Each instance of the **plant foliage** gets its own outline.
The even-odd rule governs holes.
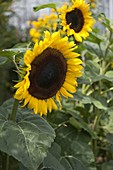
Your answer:
[[[1,153],[0,158],[0,170],[4,170],[9,166],[9,170],[17,169],[18,170],[113,170],[113,69],[112,65],[113,61],[113,28],[110,20],[102,14],[97,17],[103,28],[103,32],[95,27],[89,37],[80,44],[78,44],[78,52],[80,53],[84,68],[82,77],[78,79],[78,87],[73,99],[63,99],[63,110],[53,111],[46,116],[48,117],[42,117],[32,114],[32,112],[26,108],[18,108],[16,117],[14,122],[11,118],[12,109],[14,100],[12,99],[5,101],[0,107],[0,149]],[[13,62],[17,64],[16,67],[22,64],[22,58],[26,48],[20,47],[18,48],[13,48],[8,50],[0,51],[0,66],[2,66],[8,62]],[[37,11],[46,7],[56,8],[56,5],[52,3],[36,7],[34,10]],[[7,160],[5,165],[4,160]],[[9,164],[7,162],[13,162]]]

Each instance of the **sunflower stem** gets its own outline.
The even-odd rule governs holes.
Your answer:
[[[10,114],[9,120],[15,121],[16,117],[16,115],[18,108],[19,101],[15,99],[14,102],[11,115]],[[9,155],[6,155],[6,170],[9,170],[9,163],[10,165],[9,159]]]
[[[13,121],[15,121],[16,117],[17,110],[18,108],[19,101],[15,99],[12,110],[12,112],[9,119]]]
[[[6,155],[6,170],[9,170],[9,155]]]

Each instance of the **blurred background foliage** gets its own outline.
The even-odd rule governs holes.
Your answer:
[[[11,4],[12,6],[13,0],[0,0],[0,38],[1,42],[0,45],[0,49],[9,48],[10,48],[18,42],[18,35],[17,35],[18,33],[15,27],[14,26],[9,24],[9,18],[13,15],[14,15],[13,11],[10,8]]]
[[[20,41],[18,35],[18,29],[9,23],[9,19],[14,15],[16,14],[11,10],[11,6],[13,2],[13,0],[0,0],[0,50],[7,49],[7,48],[11,48],[17,43]],[[1,64],[3,64],[3,59],[1,55],[0,62],[0,76],[1,76],[0,83],[0,106],[1,104],[1,103],[12,95],[12,91],[11,87],[13,86],[12,78],[13,80],[15,77],[14,71],[12,71],[14,67],[12,63],[9,63],[2,65]]]

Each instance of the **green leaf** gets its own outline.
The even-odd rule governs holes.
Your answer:
[[[7,119],[7,115],[6,111],[11,113],[11,109],[4,109],[1,105],[0,110],[0,150],[12,156],[19,161],[26,167],[30,170],[37,170],[37,168],[42,162],[45,157],[46,157],[48,149],[53,141],[55,137],[55,135],[54,131],[50,125],[41,117],[38,115],[32,114],[29,110],[25,109],[20,109],[19,108],[16,122],[11,121]]]
[[[111,160],[102,164],[102,170],[113,170],[113,160]]]
[[[101,52],[99,48],[98,44],[88,41],[85,41],[84,43],[87,50],[91,52],[92,53],[96,54],[96,55],[101,57]]]
[[[28,170],[28,168],[27,168],[22,164],[19,162],[19,170]]]
[[[54,143],[52,147],[51,147],[47,156],[44,160],[42,169],[44,167],[48,169],[49,170],[48,168],[50,168],[50,170],[83,170],[81,169],[87,170],[84,164],[76,158],[75,157],[71,155],[65,156],[61,156],[61,150],[60,146],[56,143]]]
[[[91,81],[92,80],[88,77],[90,76],[88,76],[84,73],[83,72],[83,76],[79,78],[78,78],[77,82],[79,83],[77,84],[89,84]]]
[[[62,164],[65,168],[65,170],[87,170],[86,166],[80,161],[73,156],[67,156],[63,158],[62,158],[61,162]]]
[[[99,64],[93,61],[89,60],[87,60],[85,70],[87,72],[92,76],[90,77],[94,77],[98,75],[99,75],[100,71],[100,67]]]
[[[5,57],[1,57],[0,55],[0,66],[5,64],[7,62],[7,58]]]
[[[93,82],[95,82],[105,79],[105,76],[103,75],[98,75],[95,77],[93,77]]]
[[[0,51],[0,60],[3,59],[3,57],[5,62],[7,62],[7,60],[12,61],[13,61],[13,56],[17,54],[16,52],[12,51]],[[5,64],[4,62],[2,63]],[[1,62],[2,61],[0,61],[0,62]]]
[[[36,12],[42,9],[47,8],[52,8],[56,9],[56,4],[54,3],[47,3],[49,4],[44,4],[39,6],[33,7],[33,10]]]
[[[17,53],[15,54],[22,52],[24,52],[28,49],[30,50],[32,48],[12,48],[10,49],[4,49],[3,52],[8,52],[11,53],[9,52],[13,53]],[[9,53],[7,53],[7,54],[8,54]]]
[[[113,71],[107,71],[105,75],[105,76],[109,81],[109,78],[112,82],[113,80]]]
[[[102,35],[99,35],[99,31],[98,33],[92,32],[91,32],[89,37],[88,40],[94,43],[100,44],[100,41],[101,43],[104,39]]]
[[[10,61],[11,63],[14,59],[14,56],[17,56],[19,53],[19,56],[21,52],[22,53],[26,51],[26,48],[13,48],[9,49],[5,49],[1,51],[0,52],[0,65],[6,64],[5,63]]]
[[[102,19],[102,23],[105,27],[109,29],[109,31],[112,31],[111,22],[110,24],[110,19],[106,18],[105,14],[103,13],[101,13],[100,16]]]
[[[113,110],[109,111],[108,112],[108,118],[107,116],[106,121],[103,122],[105,122],[103,127],[104,129],[104,131],[105,129],[107,133],[109,133],[113,134]]]
[[[68,169],[69,170],[73,170],[72,166],[70,164],[69,160],[67,160],[64,156],[61,160],[62,165],[65,167],[65,170]],[[68,157],[67,156],[67,158],[68,158]]]
[[[74,115],[74,117],[71,117],[69,120],[70,124],[76,128],[79,129],[83,129],[89,133],[92,137],[92,138],[96,138],[96,135],[93,131],[88,125],[87,123],[83,121],[83,119],[79,117],[80,118],[73,118],[77,116]]]
[[[94,156],[92,151],[89,145],[90,139],[91,139],[89,135],[84,131],[82,131],[78,132],[75,128],[68,124],[64,125],[66,126],[61,126],[61,127],[57,129],[56,142],[61,146],[62,150],[62,157],[66,158],[70,158],[65,160],[64,159],[64,164],[61,160],[61,162],[64,166],[66,163],[66,167],[69,167],[64,169],[74,170],[72,169],[81,170],[96,170],[95,166],[93,165],[94,161]]]
[[[107,106],[105,106],[105,104],[103,102],[91,97],[91,100],[92,102],[95,106],[96,107],[99,109],[107,110]]]
[[[83,103],[84,104],[91,104],[92,103],[90,97],[83,94],[79,91],[75,93],[77,94],[74,95],[74,98],[68,100],[73,101],[74,100],[75,101],[79,101]]]
[[[46,158],[44,159],[43,163],[43,167],[50,168],[51,170],[51,168],[55,170],[64,170],[64,169],[60,162],[61,156],[61,150],[60,146],[56,143],[53,143],[52,147],[50,148]]]

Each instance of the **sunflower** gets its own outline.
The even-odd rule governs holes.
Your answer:
[[[56,13],[55,12],[51,12],[50,15],[46,16],[48,15],[44,15],[36,21],[34,21],[30,22],[30,23],[33,28],[30,29],[29,33],[31,38],[33,42],[35,42],[40,39],[41,40],[44,34],[44,31],[47,30],[51,31],[52,32],[56,31],[57,27],[57,23],[58,17]]]
[[[74,35],[75,39],[80,42],[81,42],[83,37],[85,40],[88,35],[89,37],[89,33],[88,32],[92,31],[92,27],[94,23],[94,19],[92,18],[89,6],[89,4],[86,4],[84,0],[75,0],[77,1],[72,0],[72,4],[71,6],[67,5],[62,6],[61,10],[60,11],[61,25],[63,26],[63,30],[66,31],[67,31],[67,35],[69,36]]]
[[[78,58],[79,54],[75,52],[72,51],[77,48],[72,40],[72,42],[68,42],[68,37],[61,38],[59,32],[55,32],[51,35],[47,30],[45,33],[45,37],[43,41],[37,42],[35,44],[32,51],[31,50],[27,50],[24,56],[24,62],[26,67],[26,72],[22,80],[15,85],[15,88],[17,88],[16,92],[14,97],[19,100],[24,102],[23,105],[24,106],[28,105],[28,109],[33,109],[35,114],[39,113],[40,115],[44,114],[45,116],[49,110],[50,113],[53,109],[57,110],[59,105],[60,108],[61,106],[61,102],[62,96],[66,98],[74,96],[71,94],[76,92],[77,80],[76,82],[77,77],[81,76],[82,75],[81,71],[82,67],[80,64],[83,62]]]

